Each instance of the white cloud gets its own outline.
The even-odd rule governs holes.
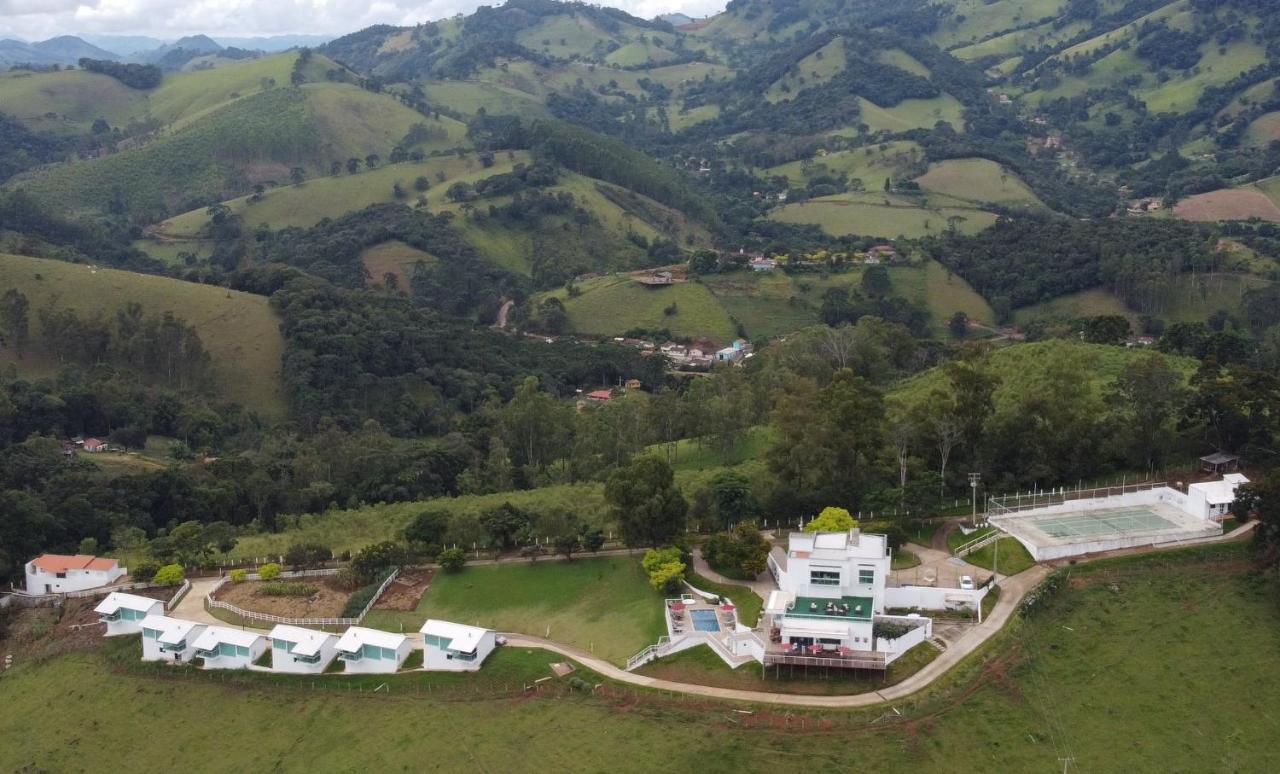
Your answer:
[[[406,25],[468,13],[483,4],[498,5],[502,0],[289,0],[0,0],[0,38],[17,37],[34,40],[62,34],[90,33],[103,34],[140,34],[166,38],[198,33],[234,36],[289,34],[345,34],[376,23]],[[691,15],[707,15],[723,9],[725,0],[615,0],[605,3],[647,19],[664,12],[682,11]]]

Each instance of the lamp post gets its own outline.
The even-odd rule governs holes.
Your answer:
[[[980,473],[969,473],[968,477],[971,488],[972,498],[972,511],[971,522],[976,527],[976,493],[981,477]]]

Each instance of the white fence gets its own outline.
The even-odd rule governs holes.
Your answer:
[[[215,599],[214,595],[230,578],[222,578],[207,594],[204,601],[204,608],[225,610],[239,617],[245,621],[299,626],[332,627],[359,625],[388,587],[398,577],[399,569],[390,573],[370,599],[358,616],[337,618],[290,618],[244,610],[236,606]],[[281,572],[279,578],[313,577],[337,574],[338,569],[322,569],[288,572]],[[246,577],[257,580],[260,576],[255,573]]]
[[[113,592],[122,592],[161,587],[157,584],[149,582],[131,582],[76,591],[45,594],[30,594],[15,588],[7,595],[0,598],[7,601],[3,605],[14,604],[23,607],[59,607],[67,598],[89,598],[103,596]],[[190,587],[189,581],[184,581],[183,585],[170,603],[166,604],[166,609],[177,603]]]
[[[978,609],[989,590],[987,586],[972,590],[924,586],[898,586],[885,588],[884,605],[889,608],[931,610],[953,610],[963,608]]]
[[[911,619],[903,617],[879,617],[875,620],[905,624],[913,627],[910,631],[897,638],[891,640],[880,637],[876,637],[876,650],[885,654],[885,665],[891,663],[911,649],[925,641],[932,633],[932,619]]]

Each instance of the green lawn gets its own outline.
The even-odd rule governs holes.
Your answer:
[[[861,180],[866,187],[874,189],[888,176],[896,179],[906,176],[911,176],[923,166],[924,153],[915,141],[898,140],[877,145],[838,151],[805,160],[789,162],[766,170],[768,175],[785,175],[794,185],[802,186],[809,178],[818,175],[844,172],[852,180]]]
[[[470,567],[457,574],[438,573],[415,612],[373,611],[365,620],[367,626],[413,632],[429,617],[543,637],[582,648],[617,663],[625,663],[626,659],[667,632],[663,619],[662,594],[651,589],[637,555],[574,559],[569,562],[551,558],[537,562]]]
[[[771,219],[791,223],[814,224],[833,236],[858,235],[892,238],[902,237],[915,238],[941,234],[949,230],[949,218],[957,218],[956,227],[961,233],[971,234],[982,230],[994,223],[997,217],[992,213],[977,209],[947,206],[936,208],[876,194],[838,194],[782,206],[768,215]]]
[[[992,203],[1010,206],[1043,206],[1037,196],[1017,174],[990,160],[975,158],[971,159],[953,159],[930,164],[927,172],[915,181],[927,191],[979,203]]]
[[[743,624],[754,627],[759,620],[764,604],[764,600],[748,587],[736,584],[718,583],[702,576],[691,570],[686,573],[686,580],[693,586],[701,591],[720,596],[732,600],[737,610],[739,618]]]
[[[909,550],[904,548],[900,548],[895,550],[892,556],[891,569],[898,570],[908,569],[921,565],[921,560],[917,555]]]
[[[965,556],[965,561],[973,565],[998,572],[1003,575],[1015,575],[1035,565],[1035,561],[1025,547],[1013,537],[1003,537],[995,543],[981,548]],[[999,567],[994,564],[998,555]]]
[[[790,70],[769,87],[763,95],[768,102],[777,102],[791,99],[804,90],[818,86],[832,79],[846,68],[845,37],[837,37],[820,49],[808,55],[795,64],[794,72]]]
[[[101,312],[109,316],[128,302],[139,302],[147,313],[161,314],[168,310],[195,327],[211,357],[218,393],[264,415],[281,416],[285,409],[281,374],[283,346],[278,319],[265,297],[162,277],[46,259],[0,254],[0,288],[19,288],[30,299],[32,351],[19,362],[9,350],[0,351],[0,364],[15,364],[21,373],[39,376],[53,374],[58,368],[56,356],[42,345],[38,310],[51,307],[76,310],[81,316]]]
[[[618,335],[632,328],[669,329],[678,336],[707,337],[726,344],[735,338],[736,331],[727,314],[705,285],[695,282],[687,282],[655,288],[642,285],[629,276],[606,276],[580,284],[583,294],[571,299],[561,292],[568,316],[569,328],[575,332],[603,335]],[[674,304],[674,313],[669,315],[664,311]]]
[[[84,769],[88,750],[96,770],[182,766],[194,770],[421,770],[425,760],[436,769],[649,771],[691,766],[708,771],[777,771],[817,757],[834,770],[940,772],[1059,771],[1065,754],[1079,771],[1275,771],[1280,717],[1272,705],[1280,690],[1280,629],[1273,582],[1251,572],[1246,544],[1091,563],[1071,568],[1072,582],[1034,618],[1015,618],[1001,635],[923,696],[857,711],[813,711],[743,707],[612,688],[563,695],[564,682],[552,679],[540,696],[505,698],[560,658],[535,651],[498,649],[479,674],[301,678],[279,675],[223,675],[127,664],[102,653],[78,653],[41,661],[21,658],[0,677],[0,769],[63,771]],[[690,678],[748,680],[696,655],[664,660]],[[50,697],[59,697],[59,724],[30,722],[48,709]],[[1231,632],[1231,656],[1223,655],[1221,641],[1205,632]],[[137,640],[119,644],[120,658],[133,659]]]

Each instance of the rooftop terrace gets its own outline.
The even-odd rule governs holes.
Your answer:
[[[863,621],[871,620],[873,613],[873,597],[846,596],[835,598],[806,597],[801,596],[796,598],[795,603],[787,608],[786,616],[791,617],[831,619],[843,619]]]

